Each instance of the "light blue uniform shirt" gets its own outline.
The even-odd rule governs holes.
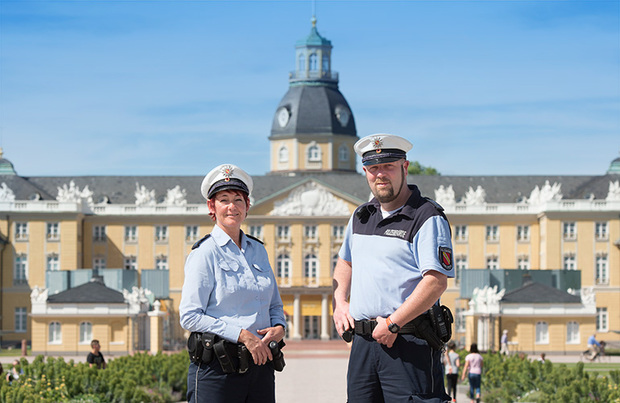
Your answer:
[[[188,331],[197,332],[211,332],[231,342],[237,342],[241,330],[245,329],[261,338],[257,330],[286,323],[283,311],[283,306],[266,250],[261,243],[242,234],[241,250],[220,227],[216,225],[208,238],[189,254],[185,266],[185,278],[179,310],[181,326]]]
[[[354,320],[373,319],[379,316],[386,317],[393,313],[411,294],[427,271],[432,270],[437,271],[449,277],[454,277],[454,270],[443,268],[439,260],[439,247],[451,248],[449,223],[442,216],[434,216],[427,219],[413,238],[412,242],[396,237],[391,237],[353,233],[352,222],[356,215],[350,219],[338,257],[352,264],[351,290],[349,311]]]

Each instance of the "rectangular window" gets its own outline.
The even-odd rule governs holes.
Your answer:
[[[575,321],[569,321],[567,324],[567,332],[566,339],[567,344],[579,344],[580,342],[580,338],[579,323]]]
[[[564,222],[563,225],[563,236],[564,240],[576,240],[577,236],[576,227],[576,223],[574,222]]]
[[[28,223],[26,222],[16,222],[15,225],[15,240],[19,241],[23,241],[28,240]]]
[[[53,344],[60,344],[62,343],[62,339],[61,326],[60,322],[51,322],[49,325],[49,339],[48,343]]]
[[[523,242],[531,240],[530,239],[530,226],[528,225],[518,225],[517,228],[517,241]]]
[[[320,316],[313,316],[306,315],[304,318],[304,339],[319,339]]]
[[[344,239],[345,227],[344,225],[333,225],[332,228],[332,236],[335,241],[341,241]]]
[[[318,268],[319,262],[317,256],[314,254],[307,254],[304,259],[304,276],[306,279],[306,285],[318,285]]]
[[[278,240],[283,241],[289,241],[290,239],[289,225],[278,225],[277,228],[277,236]]]
[[[563,257],[563,269],[566,270],[576,270],[576,258],[574,254],[568,254]]]
[[[168,240],[168,226],[166,225],[159,225],[155,226],[155,241],[159,242],[163,242]]]
[[[605,285],[609,284],[609,269],[608,258],[606,254],[601,254],[596,256],[595,267],[596,278],[595,281],[597,285]]]
[[[51,222],[46,224],[46,236],[48,241],[58,241],[60,238],[59,227],[59,223],[57,222]]]
[[[103,257],[95,257],[93,260],[93,269],[96,270],[102,270],[106,268],[106,259]]]
[[[15,256],[14,270],[13,285],[24,285],[28,283],[28,258],[26,254],[20,254]]]
[[[459,308],[457,307],[455,313],[456,311],[455,320],[455,331],[459,333],[464,333],[466,330],[466,319],[464,315],[465,310],[467,309]]]
[[[102,242],[106,240],[106,226],[104,225],[97,225],[93,227],[93,241],[96,242]]]
[[[304,227],[304,236],[306,240],[313,240],[313,241],[317,239],[317,226],[315,225],[307,225],[305,226]]]
[[[468,260],[466,255],[457,255],[455,258],[455,281],[458,283],[462,274],[461,272],[468,269]]]
[[[455,241],[460,242],[464,242],[468,240],[468,229],[467,225],[458,225],[454,227]]]
[[[536,323],[536,335],[535,344],[548,344],[549,342],[548,326],[547,322],[541,321],[540,321]]]
[[[187,225],[185,229],[186,229],[186,241],[190,242],[194,242],[198,240],[199,236],[199,226],[195,225]]]
[[[607,240],[608,238],[608,222],[596,222],[595,225],[595,236],[596,240]]]
[[[127,270],[137,270],[137,257],[135,256],[126,256],[124,259],[124,269]]]
[[[167,256],[162,255],[157,257],[156,256],[155,268],[158,270],[168,270],[168,263]]]
[[[249,226],[249,234],[254,237],[258,239],[263,240],[263,226],[261,225],[253,225]]]
[[[59,256],[56,254],[51,254],[47,256],[47,271],[56,271],[60,270],[59,263]]]
[[[92,335],[92,323],[88,322],[82,322],[80,323],[79,338],[79,343],[82,344],[90,344],[93,338]]]
[[[498,258],[497,256],[488,256],[486,262],[486,268],[489,269],[495,270],[499,269]]]
[[[136,242],[138,235],[137,226],[125,226],[125,241],[128,242]]]
[[[490,225],[486,226],[486,237],[487,241],[495,242],[499,241],[499,226],[495,225]]]
[[[609,330],[608,327],[608,312],[606,307],[602,308],[597,308],[596,325],[596,330],[600,332],[606,332]]]
[[[528,270],[530,269],[530,265],[529,256],[519,256],[518,259],[517,264],[517,268],[520,270]]]
[[[27,329],[27,312],[26,307],[16,307],[15,310],[15,332],[18,333],[25,333]]]

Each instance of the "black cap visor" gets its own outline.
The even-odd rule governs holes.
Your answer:
[[[224,179],[220,180],[213,184],[209,190],[208,194],[207,199],[211,199],[216,193],[225,190],[238,190],[243,192],[247,195],[249,195],[249,191],[247,187],[244,182],[236,178],[232,178],[227,181]]]

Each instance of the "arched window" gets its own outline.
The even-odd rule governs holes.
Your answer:
[[[323,73],[327,73],[329,70],[329,58],[328,56],[324,54],[322,57],[322,69]]]
[[[88,322],[81,322],[80,324],[79,339],[79,343],[84,344],[89,344],[92,340],[93,339],[92,334],[92,323]]]
[[[311,53],[309,57],[309,69],[310,71],[314,71],[318,70],[317,60],[317,56],[315,53]]]
[[[536,337],[535,344],[549,344],[548,323],[543,321],[542,321],[540,321],[536,323]]]
[[[305,256],[304,261],[304,276],[307,280],[309,284],[315,284],[318,278],[319,264],[318,257],[314,254],[310,253]]]
[[[338,154],[339,156],[339,161],[344,162],[348,162],[349,160],[349,151],[347,146],[343,144],[343,145],[340,146]]]
[[[288,162],[289,158],[289,154],[288,149],[285,145],[281,146],[278,152],[279,160],[280,163],[284,163]]]
[[[300,73],[304,72],[306,71],[305,58],[304,54],[300,54],[298,60],[298,69]]]
[[[567,332],[566,339],[567,344],[579,344],[580,342],[580,336],[579,323],[575,321],[569,321],[567,324]]]
[[[48,343],[60,344],[62,341],[61,325],[60,322],[51,322],[49,325],[49,334]]]
[[[312,162],[316,162],[321,161],[321,154],[319,146],[317,144],[313,144],[308,147],[308,153],[307,151],[308,157],[308,161]]]

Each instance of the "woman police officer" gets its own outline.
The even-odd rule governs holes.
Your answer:
[[[230,163],[215,168],[206,175],[201,186],[201,192],[207,200],[209,214],[215,222],[212,232],[194,245],[185,263],[185,278],[179,310],[181,326],[188,331],[217,336],[214,340],[223,339],[229,347],[236,344],[245,346],[251,355],[251,362],[247,370],[231,372],[221,359],[213,359],[208,362],[192,362],[189,367],[187,401],[192,402],[269,402],[275,402],[275,379],[273,367],[267,364],[273,357],[268,344],[272,341],[280,342],[285,334],[285,321],[283,306],[265,248],[260,241],[243,233],[241,226],[250,207],[249,196],[253,187],[253,181],[247,173]],[[227,359],[238,364],[239,360],[233,352]]]

